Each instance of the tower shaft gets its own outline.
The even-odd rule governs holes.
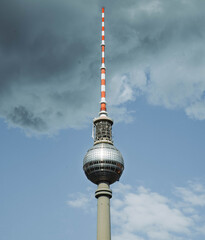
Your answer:
[[[110,189],[108,184],[106,183],[101,183],[98,185],[98,189],[96,191],[95,196],[98,200],[97,209],[97,240],[111,240],[111,234],[110,215],[110,199],[112,196],[112,192]]]

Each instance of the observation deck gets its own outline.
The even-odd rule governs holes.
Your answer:
[[[124,169],[124,161],[122,156],[119,150],[113,145],[112,136],[112,128],[113,120],[105,116],[101,116],[98,118],[94,119],[93,123],[94,125],[94,146],[89,149],[84,157],[83,166],[84,171],[88,179],[94,183],[97,184],[104,182],[111,184],[118,181]]]

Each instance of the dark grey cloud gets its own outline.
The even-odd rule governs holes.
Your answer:
[[[10,118],[13,123],[19,126],[26,127],[36,130],[43,131],[47,130],[46,128],[46,124],[43,120],[43,119],[38,117],[34,117],[33,113],[31,112],[23,106],[18,106],[20,107],[15,107],[8,117]]]
[[[63,1],[28,1],[18,0],[16,1],[1,1],[0,12],[0,57],[1,61],[0,72],[0,115],[3,117],[12,125],[18,126],[28,130],[47,133],[62,128],[82,125],[86,120],[93,108],[93,104],[89,107],[90,103],[97,94],[92,89],[97,87],[97,83],[96,79],[99,68],[95,61],[98,39],[97,35],[90,34],[97,31],[96,19],[101,17],[97,15],[98,11],[90,11],[89,6],[83,2]],[[88,110],[86,112],[85,105],[87,105]],[[88,1],[91,5],[94,1]]]
[[[205,19],[203,11],[205,2],[201,0],[192,1],[188,0],[173,1],[159,0],[98,1],[90,0],[86,1],[56,0],[33,1],[19,0],[1,0],[0,6],[0,116],[6,120],[9,125],[20,127],[29,132],[49,134],[63,128],[84,126],[89,118],[95,116],[98,109],[99,91],[101,5],[106,7],[106,57],[108,88],[108,100],[117,120],[124,120],[127,113],[125,102],[134,101],[139,94],[144,94],[150,103],[164,106],[168,108],[182,107],[189,116],[201,119],[205,119],[205,104],[202,97],[205,90],[204,69],[205,58],[204,39],[205,28],[203,23]]]

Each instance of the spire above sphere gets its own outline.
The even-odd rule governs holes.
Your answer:
[[[101,59],[101,103],[100,101],[101,106],[99,115],[101,116],[103,115],[107,116],[106,101],[106,90],[105,88],[106,84],[105,75],[106,71],[105,64],[105,34],[104,17],[104,6],[102,9],[102,34],[101,51],[102,56]]]

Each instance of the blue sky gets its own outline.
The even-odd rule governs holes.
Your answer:
[[[0,38],[0,58],[2,63],[0,69],[0,147],[0,190],[1,194],[0,207],[0,231],[2,240],[31,240],[82,239],[96,239],[96,210],[97,204],[94,194],[96,186],[87,180],[82,169],[83,157],[93,143],[91,135],[92,127],[92,119],[99,113],[100,65],[100,30],[102,1],[89,1],[88,5],[80,1],[76,3],[72,1],[29,1],[13,1],[2,2],[0,8],[0,34],[5,37]],[[113,132],[115,145],[122,153],[125,163],[125,169],[119,183],[112,184],[113,196],[111,200],[112,239],[147,240],[161,239],[166,240],[202,240],[205,236],[205,183],[204,168],[205,116],[204,93],[205,89],[204,70],[205,59],[203,13],[204,1],[129,1],[125,4],[120,0],[119,4],[105,1],[105,22],[108,113],[114,120]]]

